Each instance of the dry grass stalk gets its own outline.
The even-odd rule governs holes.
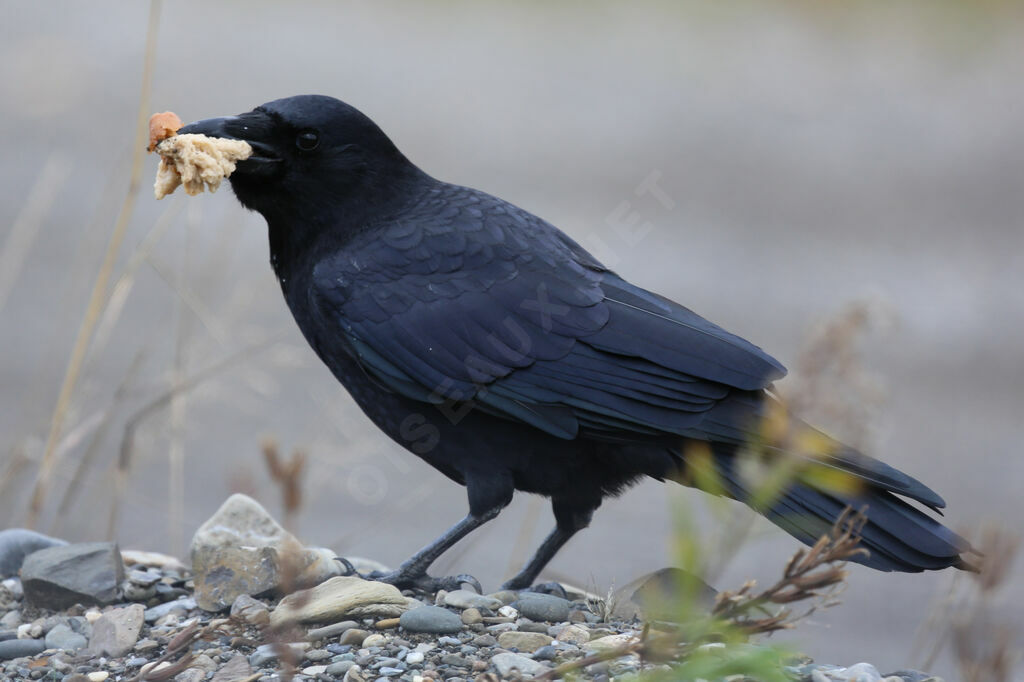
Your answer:
[[[1011,575],[1010,570],[1020,546],[1019,536],[1001,528],[990,525],[978,534],[976,546],[979,557],[977,573],[969,573],[952,588],[951,595],[929,620],[936,641],[928,663],[949,643],[963,682],[1009,682],[1015,679],[1014,669],[1022,657],[1018,644],[1021,635],[1019,626],[1003,619],[997,614],[1006,604],[1000,593]]]
[[[143,143],[148,131],[148,105],[153,76],[161,0],[151,0],[136,130],[136,140],[129,180],[129,186],[113,229],[102,263],[95,279],[83,322],[80,326],[53,414],[42,460],[33,489],[26,525],[30,528],[35,527],[44,505],[51,477],[57,465],[56,452],[64,424],[92,336],[108,295],[108,284],[137,198],[145,152]]]
[[[304,470],[306,461],[306,454],[300,450],[294,450],[290,458],[286,461],[280,456],[277,443],[271,437],[263,440],[261,447],[263,456],[272,480],[277,483],[281,491],[284,511],[284,526],[293,532],[295,528],[295,520],[303,502],[302,486],[302,474]]]

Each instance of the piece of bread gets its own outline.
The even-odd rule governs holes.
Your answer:
[[[154,187],[155,198],[160,199],[171,193],[180,185],[184,185],[187,194],[195,195],[207,190],[213,192],[217,190],[222,180],[234,172],[237,162],[250,157],[253,150],[246,141],[211,137],[200,134],[175,134],[181,126],[181,120],[171,112],[152,115],[150,122],[150,149],[156,151],[161,157]]]

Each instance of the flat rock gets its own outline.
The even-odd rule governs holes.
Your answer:
[[[46,646],[43,640],[35,639],[12,639],[10,640],[0,641],[0,660],[4,660],[37,655],[45,650]]]
[[[114,609],[106,612],[92,624],[92,637],[89,643],[89,650],[98,655],[105,655],[113,657],[120,657],[126,655],[136,645],[144,620],[145,608],[140,604],[133,604],[126,607]]]
[[[602,637],[595,639],[589,641],[583,648],[588,651],[602,652],[628,644],[637,641],[637,633],[622,633]]]
[[[490,662],[495,668],[499,676],[503,679],[511,677],[512,671],[517,670],[524,675],[535,676],[546,672],[549,668],[542,663],[533,660],[523,655],[511,653],[499,653],[492,657]]]
[[[455,633],[461,631],[463,624],[460,616],[442,607],[426,605],[418,607],[405,612],[400,619],[400,626],[411,632],[431,633],[436,634]]]
[[[375,581],[370,581],[354,576],[338,576],[312,588],[291,594],[284,598],[270,615],[271,625],[276,627],[286,622],[317,623],[336,621],[348,616],[362,617],[373,615],[392,617],[406,610],[410,602],[395,586]]]
[[[32,605],[53,610],[61,610],[78,603],[89,605],[114,603],[118,598],[118,587],[124,577],[123,563],[117,545],[113,543],[81,543],[51,547],[37,551],[26,557],[22,565],[21,576],[25,599]]]
[[[539,593],[521,593],[519,600],[512,604],[524,617],[537,621],[559,622],[568,620],[571,604],[568,600],[556,596]]]
[[[190,550],[195,587],[195,597],[199,607],[209,611],[218,611],[228,608],[240,594],[256,595],[278,590],[287,581],[291,587],[303,587],[316,584],[343,571],[340,564],[334,560],[334,553],[324,548],[306,548],[290,533],[283,528],[258,502],[243,494],[234,494],[195,532]]]
[[[544,634],[533,632],[510,631],[501,633],[498,637],[498,645],[503,648],[510,649],[514,648],[522,652],[533,652],[542,647],[551,644],[553,640],[551,636]]]
[[[444,604],[456,608],[462,609],[477,608],[484,608],[492,610],[496,610],[505,604],[498,599],[484,595],[479,594],[469,590],[459,589],[447,593],[444,597]]]
[[[50,547],[68,545],[66,541],[41,534],[27,529],[17,528],[0,530],[0,577],[7,577],[16,576],[21,568],[25,558],[36,551]]]

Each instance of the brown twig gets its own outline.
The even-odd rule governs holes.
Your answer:
[[[729,630],[743,635],[764,634],[793,627],[795,623],[811,614],[817,608],[834,605],[835,590],[843,585],[847,574],[841,565],[847,560],[866,551],[858,546],[859,533],[867,519],[864,515],[847,508],[836,521],[830,533],[821,537],[812,548],[798,550],[785,565],[782,578],[761,593],[753,594],[755,583],[750,580],[737,590],[719,593],[701,635],[689,637],[689,641],[681,641],[680,631],[651,634],[648,623],[635,641],[561,665],[537,677],[538,680],[553,680],[595,664],[635,654],[643,660],[660,661],[680,660],[691,654],[699,646]],[[819,600],[806,611],[796,616],[786,607],[774,613],[766,608],[770,605],[786,605],[806,600]],[[755,618],[749,614],[761,610],[768,615]]]

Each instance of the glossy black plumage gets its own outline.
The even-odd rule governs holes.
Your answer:
[[[551,496],[558,526],[527,568],[508,584],[527,586],[560,545],[586,524],[604,496],[616,493],[642,476],[687,481],[686,451],[695,442],[709,442],[722,493],[746,502],[753,493],[736,465],[772,399],[763,391],[786,370],[757,347],[671,301],[634,286],[607,269],[562,232],[536,216],[483,192],[435,180],[410,163],[370,120],[346,104],[320,95],[273,101],[237,118],[203,120],[183,130],[250,140],[257,157],[241,163],[230,181],[239,201],[267,218],[273,264],[289,307],[310,344],[371,419],[388,435],[469,489],[470,517],[386,579],[411,583],[440,552],[505,506],[516,489]],[[812,543],[847,505],[868,510],[863,544],[872,554],[861,562],[882,570],[916,571],[959,565],[967,544],[902,496],[938,509],[943,500],[916,479],[821,436],[823,452],[812,454],[810,466],[847,472],[859,485],[847,491],[815,489],[812,476],[792,482],[763,514],[802,541]],[[312,151],[296,146],[298,136],[319,141]]]

